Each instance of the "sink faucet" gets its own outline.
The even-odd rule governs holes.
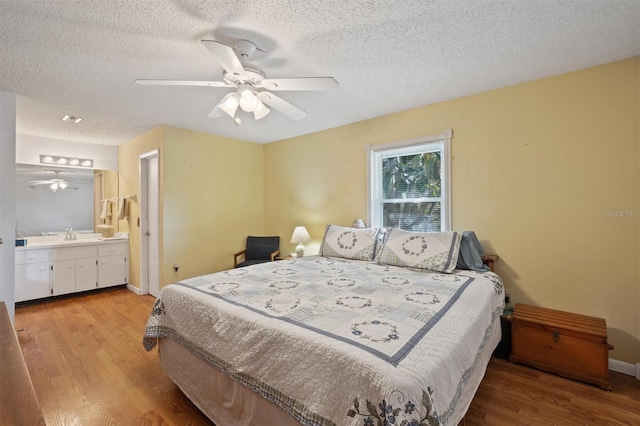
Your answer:
[[[65,227],[66,234],[64,240],[66,241],[70,241],[77,240],[77,235],[74,233],[72,228],[67,227],[66,229]]]

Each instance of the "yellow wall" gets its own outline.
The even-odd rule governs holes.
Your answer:
[[[119,194],[119,173],[114,170],[104,170],[102,173],[102,199],[109,199],[114,200],[118,198]],[[117,206],[113,212],[113,207],[118,205],[115,203],[111,203],[112,211],[112,216],[107,218],[104,222],[105,224],[114,226],[114,232],[118,232],[119,221],[115,217],[117,210]]]
[[[163,285],[187,278],[233,267],[233,253],[243,250],[247,235],[262,235],[264,227],[263,218],[263,145],[171,127],[164,127],[164,154],[162,158],[164,169],[163,235],[164,239]],[[181,265],[178,277],[173,276],[173,264]]]
[[[124,144],[119,147],[120,196],[139,195],[139,155],[159,149],[160,223],[160,268],[161,286],[186,278],[231,268],[233,264],[232,254],[243,249],[247,234],[259,235],[263,234],[263,146],[256,144],[162,125]],[[139,200],[130,200],[130,220],[119,221],[120,232],[130,232],[130,284],[140,288],[140,229],[136,223],[140,213]],[[173,275],[173,264],[180,265],[178,276]]]
[[[120,196],[126,196],[137,195],[136,199],[129,201],[129,219],[118,221],[119,232],[129,232],[130,243],[129,282],[136,287],[140,288],[140,229],[137,225],[137,220],[140,215],[139,199],[140,187],[139,155],[159,149],[159,184],[160,188],[159,203],[162,207],[163,193],[163,173],[162,154],[164,127],[158,127],[120,146],[118,151],[119,173],[119,190]],[[163,213],[161,208],[159,214],[159,226],[162,227],[163,219]],[[160,235],[160,248],[159,257],[162,264],[162,235]],[[118,212],[116,207],[114,214]]]
[[[627,362],[640,362],[640,229],[638,216],[609,216],[605,213],[640,210],[640,72],[640,57],[449,101],[266,145],[264,151],[265,187],[265,232],[281,235],[283,252],[294,251],[288,240],[295,225],[305,225],[317,244],[327,223],[349,224],[357,217],[366,217],[367,168],[366,145],[409,139],[453,129],[452,149],[453,229],[474,229],[488,252],[501,256],[496,267],[514,301],[606,318],[609,329],[609,341],[616,347],[610,357]]]

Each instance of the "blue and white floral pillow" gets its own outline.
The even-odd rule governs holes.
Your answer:
[[[450,273],[456,268],[462,234],[455,232],[423,233],[412,232],[393,228],[387,237],[377,263],[383,264],[429,270],[446,273]]]
[[[358,228],[342,227],[334,225],[327,225],[319,254],[326,257],[337,257],[358,260],[365,260],[369,261],[373,259],[376,251],[379,229],[375,228]]]

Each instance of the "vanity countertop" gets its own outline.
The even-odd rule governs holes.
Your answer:
[[[128,240],[128,236],[115,236],[117,237],[101,238],[103,237],[93,238],[84,238],[80,237],[75,240],[54,239],[41,237],[27,237],[27,245],[15,247],[16,251],[19,251],[32,249],[53,248],[79,246],[93,244],[99,244],[120,243]]]

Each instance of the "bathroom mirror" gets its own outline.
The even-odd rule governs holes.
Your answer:
[[[15,196],[16,212],[16,233],[24,237],[54,233],[64,232],[64,228],[69,227],[78,232],[95,232],[97,225],[104,222],[99,219],[100,211],[95,211],[104,195],[117,198],[117,171],[96,171],[92,169],[67,168],[43,165],[16,164],[16,192]]]

